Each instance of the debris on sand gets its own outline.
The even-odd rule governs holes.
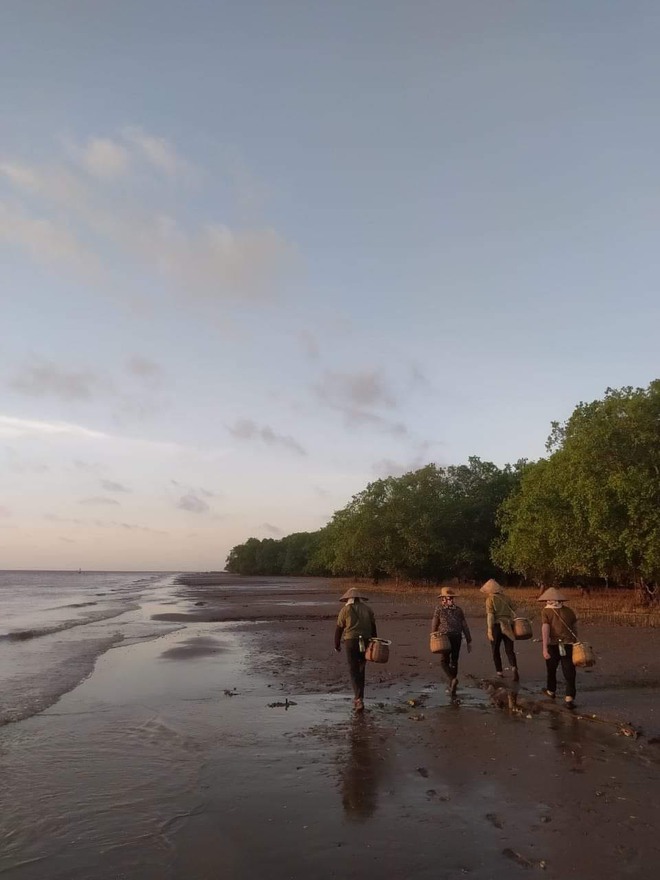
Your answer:
[[[503,824],[501,820],[497,815],[493,813],[488,813],[485,817],[495,828],[499,829],[503,829]]]
[[[234,688],[233,690],[228,689],[224,689],[224,695],[227,696],[232,697],[238,695],[238,691]]]
[[[532,868],[537,867],[543,870],[547,868],[547,862],[544,860],[540,860],[530,859],[510,848],[505,848],[502,852],[503,855],[512,860],[522,867],[527,868]]]
[[[286,697],[284,702],[279,701],[267,704],[267,707],[270,708],[283,707],[286,711],[290,707],[298,705],[295,701],[290,701]]]
[[[410,721],[421,721],[425,720],[425,716],[422,712],[418,714],[413,714],[408,716]]]
[[[418,773],[424,778],[428,778],[429,774],[427,768],[423,767],[420,767],[416,768]]]

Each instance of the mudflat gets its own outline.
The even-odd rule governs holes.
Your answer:
[[[474,652],[461,654],[458,700],[448,698],[437,658],[427,648],[434,597],[370,593],[381,637],[392,639],[390,662],[367,667],[366,712],[354,714],[345,657],[332,649],[341,585],[320,579],[238,578],[226,575],[207,583],[173,587],[151,619],[168,627],[161,638],[108,651],[87,680],[44,713],[0,730],[3,788],[0,797],[0,875],[21,880],[79,878],[161,880],[231,878],[357,877],[369,872],[393,878],[507,878],[530,871],[554,878],[649,877],[660,869],[658,784],[660,761],[655,703],[660,675],[657,630],[588,626],[580,633],[595,646],[599,665],[578,675],[578,708],[572,713],[542,697],[543,665],[538,642],[517,643],[521,682],[494,680],[481,601],[460,598],[473,633]]]

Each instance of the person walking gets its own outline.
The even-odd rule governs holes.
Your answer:
[[[339,652],[343,641],[347,658],[351,682],[354,693],[354,708],[356,712],[364,711],[364,698],[366,659],[365,654],[369,640],[377,636],[375,617],[371,608],[365,604],[367,598],[356,588],[351,588],[339,599],[345,603],[338,616],[334,639],[335,651]]]
[[[577,618],[573,610],[567,606],[565,596],[555,588],[549,588],[537,600],[545,602],[541,615],[542,648],[546,666],[546,687],[543,692],[554,700],[557,689],[557,669],[560,664],[566,684],[565,706],[574,709],[576,693],[576,669],[573,659],[573,645],[578,641],[577,632]]]
[[[430,631],[447,635],[450,643],[450,650],[440,652],[440,659],[441,667],[447,678],[448,684],[447,691],[453,699],[456,694],[458,683],[458,663],[463,636],[465,636],[466,646],[468,654],[471,650],[471,634],[463,610],[455,604],[455,598],[458,594],[448,587],[443,587],[439,596],[440,604],[435,608]]]
[[[492,655],[497,677],[503,677],[503,669],[501,655],[501,646],[504,645],[504,649],[512,670],[514,682],[520,681],[516,656],[514,648],[513,622],[515,611],[515,605],[505,594],[503,589],[495,579],[489,579],[479,590],[486,595],[487,637],[491,644]]]

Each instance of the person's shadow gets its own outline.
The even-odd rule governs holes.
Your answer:
[[[365,821],[371,817],[377,808],[377,792],[379,780],[383,773],[385,763],[382,745],[378,730],[368,716],[362,714],[353,716],[348,734],[348,745],[340,771],[340,789],[343,808],[348,818],[353,821]]]

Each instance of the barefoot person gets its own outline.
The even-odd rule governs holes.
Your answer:
[[[503,671],[501,655],[501,648],[502,642],[513,673],[513,680],[517,682],[519,678],[517,660],[514,648],[513,621],[515,609],[514,603],[505,595],[503,589],[496,580],[490,578],[479,590],[486,595],[487,635],[491,644],[492,654],[496,672],[499,677],[503,677]]]
[[[565,703],[567,708],[575,707],[576,685],[576,668],[572,659],[573,645],[578,641],[576,627],[577,619],[575,613],[565,603],[565,596],[555,588],[549,588],[538,599],[546,603],[541,612],[543,656],[546,662],[546,687],[544,693],[554,699],[556,695],[557,685],[557,669],[560,663],[566,683]]]
[[[435,609],[432,621],[431,633],[436,632],[447,635],[451,645],[450,650],[440,652],[441,666],[447,678],[448,684],[448,693],[454,698],[458,684],[458,663],[463,634],[465,636],[467,651],[471,652],[471,634],[463,610],[455,604],[456,593],[450,588],[444,586],[439,595],[440,603]]]
[[[372,609],[365,604],[367,600],[357,588],[351,588],[339,599],[345,603],[338,616],[334,639],[335,651],[339,652],[343,641],[345,649],[354,696],[354,709],[360,713],[364,708],[365,671],[366,665],[365,652],[369,639],[377,637],[375,618]]]

